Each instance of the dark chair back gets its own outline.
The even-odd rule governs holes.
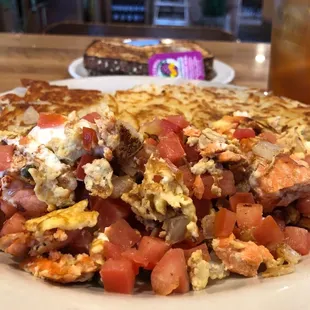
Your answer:
[[[229,33],[219,29],[207,27],[176,27],[160,26],[136,25],[124,24],[120,25],[84,23],[65,22],[50,25],[45,29],[44,33],[48,34],[67,35],[82,35],[114,37],[122,37],[159,38],[183,39],[190,40],[205,40],[209,41],[213,40],[220,41],[237,41],[236,37]]]

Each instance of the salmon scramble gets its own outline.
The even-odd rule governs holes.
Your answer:
[[[138,130],[117,119],[108,107],[80,116],[74,111],[66,116],[53,113],[34,113],[35,124],[28,134],[22,136],[12,131],[0,131],[0,162],[1,179],[0,222],[0,249],[18,261],[20,268],[38,278],[59,283],[99,281],[106,292],[133,294],[137,279],[143,278],[150,283],[155,294],[166,295],[205,289],[211,281],[219,281],[234,274],[250,277],[276,277],[294,272],[295,266],[310,249],[310,162],[309,143],[304,140],[299,127],[278,133],[271,125],[263,125],[245,111],[227,115],[203,128],[195,128],[181,115],[172,115],[143,124]]]

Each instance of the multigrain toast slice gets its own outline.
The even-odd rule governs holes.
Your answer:
[[[211,53],[195,43],[188,41],[183,41],[175,42],[171,45],[168,45],[161,42],[157,45],[152,45],[139,47],[126,44],[121,41],[113,40],[108,41],[96,40],[89,45],[86,50],[84,56],[84,65],[91,76],[108,75],[148,75],[148,62],[151,56],[155,54],[190,51],[198,51],[203,55],[206,78],[207,81],[214,77],[213,63],[214,57]]]

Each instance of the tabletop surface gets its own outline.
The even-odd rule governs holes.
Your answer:
[[[19,86],[21,78],[37,79],[50,81],[70,78],[68,71],[68,66],[74,59],[82,56],[86,47],[95,37],[86,36],[73,36],[37,35],[2,33],[0,36],[0,91],[5,91]],[[270,45],[261,43],[246,43],[207,41],[198,41],[203,47],[209,49],[215,56],[215,58],[228,64],[234,68],[236,72],[236,77],[232,83],[236,85],[263,88],[267,88],[269,61]]]

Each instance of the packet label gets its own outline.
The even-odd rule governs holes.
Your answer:
[[[197,51],[192,51],[190,52],[178,52],[158,54],[153,55],[149,60],[148,66],[149,68],[149,75],[154,76],[176,78],[192,79],[205,80],[205,71],[204,66],[203,57],[201,53]]]

